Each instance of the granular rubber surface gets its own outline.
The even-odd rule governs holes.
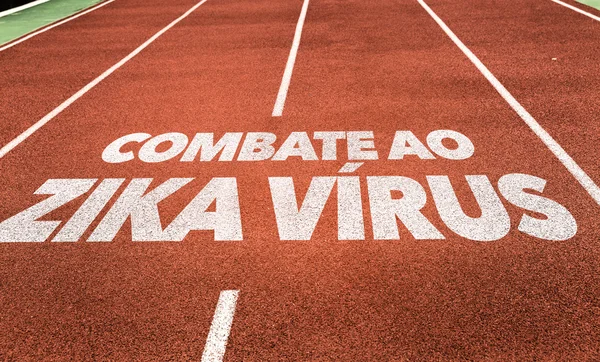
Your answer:
[[[0,242],[0,354],[4,360],[66,360],[160,361],[201,360],[220,290],[240,290],[224,359],[228,361],[474,361],[598,360],[600,356],[600,206],[416,1],[310,0],[282,118],[271,117],[303,1],[243,0],[209,0],[1,158],[0,221],[16,215],[48,197],[33,193],[50,179],[154,178],[151,189],[171,178],[195,178],[159,204],[161,226],[165,229],[212,178],[236,178],[243,231],[242,241],[219,241],[210,230],[191,231],[181,242],[133,241],[131,220],[126,222],[111,243],[86,241],[115,202],[115,195],[77,242],[52,242],[60,227],[44,242]],[[485,2],[431,0],[428,4],[595,182],[600,182],[598,113],[600,23],[549,1],[526,0]],[[195,1],[116,0],[115,2],[0,53],[0,143],[2,147],[194,5]],[[522,215],[547,218],[500,199],[510,219],[510,231],[496,241],[476,241],[456,234],[440,216],[425,176],[448,175],[464,213],[474,219],[483,215],[464,175],[485,175],[497,191],[498,180],[506,174],[528,174],[547,180],[543,192],[529,190],[564,206],[577,222],[576,234],[566,240],[544,239],[519,231]],[[122,163],[105,163],[101,154],[114,140],[131,133],[168,134],[214,133],[216,142],[225,132],[270,132],[277,135],[276,150],[291,132],[307,132],[320,160],[244,161],[179,162],[179,157],[160,163],[146,163],[138,158]],[[292,177],[300,206],[313,177],[359,177],[365,234],[360,240],[339,240],[335,186],[309,240],[282,240],[268,178]],[[398,220],[399,239],[381,241],[373,233],[373,201],[368,195],[367,176],[403,176],[422,184],[428,200],[420,212],[445,238],[417,238]],[[387,159],[396,131],[409,130],[423,143],[433,130],[452,130],[467,136],[474,146],[473,156],[463,160],[409,156],[399,160]],[[373,131],[378,160],[368,160],[352,174],[337,173],[346,161],[345,141],[339,141],[337,160],[322,160],[320,141],[311,140],[316,131]],[[38,219],[68,221],[88,197],[89,192]],[[123,146],[137,154],[140,144]]]

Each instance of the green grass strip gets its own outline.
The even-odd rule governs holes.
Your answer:
[[[592,7],[596,9],[600,10],[600,0],[575,0],[578,2]]]
[[[32,7],[0,18],[0,45],[11,41],[44,26],[64,18],[100,2],[102,0],[51,0],[49,1]]]

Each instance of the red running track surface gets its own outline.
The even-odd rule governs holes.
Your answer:
[[[7,360],[201,360],[220,290],[240,290],[225,357],[227,361],[322,360],[597,360],[600,353],[600,262],[598,205],[416,1],[357,1],[311,0],[282,118],[271,115],[303,2],[262,0],[209,0],[1,159],[0,220],[5,220],[48,197],[33,193],[49,179],[154,178],[151,189],[172,177],[189,177],[195,180],[159,204],[162,227],[166,227],[213,177],[236,177],[243,230],[242,241],[216,241],[212,231],[193,231],[181,242],[134,242],[129,220],[110,243],[86,241],[118,197],[114,196],[77,243],[51,242],[59,227],[44,243],[0,243],[0,354]],[[593,61],[599,54],[600,24],[549,1],[504,1],[476,5],[467,1],[436,0],[428,4],[594,180],[598,182],[598,73]],[[276,149],[291,132],[373,131],[379,159],[368,161],[350,176],[359,176],[365,224],[365,240],[339,240],[335,187],[309,240],[280,240],[268,178],[293,177],[300,204],[314,176],[347,176],[337,172],[346,163],[345,142],[340,141],[337,160],[304,161],[297,156],[284,161],[180,162],[177,158],[157,164],[138,160],[112,164],[101,160],[106,145],[129,133],[214,133],[217,138],[226,132],[271,132],[277,135]],[[112,4],[0,53],[2,95],[0,127],[0,144],[7,143],[196,3],[188,0],[174,2],[118,0]],[[510,173],[530,174],[548,181],[542,195],[566,207],[577,222],[577,233],[566,241],[544,240],[517,230],[523,213],[539,219],[545,218],[501,200],[511,220],[510,232],[499,240],[484,242],[458,236],[440,217],[426,179],[428,175],[448,175],[464,212],[475,219],[482,214],[464,175],[486,175],[496,190],[499,178]],[[422,213],[445,239],[417,239],[398,221],[400,240],[378,240],[374,237],[366,180],[368,176],[405,176],[420,183],[428,195]],[[466,135],[476,148],[472,157],[464,160],[387,159],[395,130],[410,130],[423,144],[430,131],[450,129]],[[89,196],[82,196],[40,219],[67,221]],[[320,141],[312,141],[320,160]]]

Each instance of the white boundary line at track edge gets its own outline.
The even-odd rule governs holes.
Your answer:
[[[201,362],[219,362],[223,360],[230,331],[232,324],[239,292],[238,290],[224,290],[226,291],[221,291],[213,319],[202,356]]]
[[[512,95],[488,69],[451,30],[423,0],[417,0],[420,4],[442,29],[455,44],[469,59],[485,77],[497,91],[521,118],[578,181],[596,202],[600,206],[600,189],[594,182],[585,172],[552,137],[516,99]]]
[[[10,9],[0,12],[0,18],[29,8],[48,2],[50,0],[38,0],[23,5],[21,6]]]
[[[586,16],[587,16],[597,21],[600,21],[600,17],[597,16],[587,12],[579,8],[559,0],[551,0],[554,2],[568,8]]]
[[[21,143],[64,110],[103,80],[139,53],[163,34],[207,1],[208,0],[202,0],[158,32],[117,63],[82,88],[41,119],[34,124],[25,131],[0,149],[0,158],[4,157],[5,155]]]
[[[278,117],[282,116],[287,94],[290,84],[294,66],[300,42],[303,27],[309,3],[309,0],[304,0],[304,1],[295,31],[292,45],[286,65],[282,80],[273,110],[272,115],[274,117]]]
[[[25,41],[31,38],[63,24],[84,15],[89,13],[111,3],[116,0],[108,0],[97,5],[93,7],[83,11],[75,14],[62,20],[40,29],[36,31],[32,32],[5,45],[0,47],[0,52],[12,47]]]

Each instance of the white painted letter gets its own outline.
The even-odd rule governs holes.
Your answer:
[[[221,161],[232,161],[243,134],[240,132],[229,132],[224,134],[218,142],[213,145],[213,133],[197,133],[191,142],[188,148],[181,159],[184,162],[192,162],[200,151],[200,161],[211,161],[220,151],[221,154],[218,160]]]
[[[171,178],[148,193],[146,191],[152,181],[152,178],[133,179],[107,213],[88,239],[88,241],[112,241],[127,219],[131,217],[132,241],[157,241],[161,240],[162,229],[159,212],[157,204],[193,180],[193,178]]]
[[[214,230],[214,240],[221,241],[227,241],[242,240],[242,233],[241,216],[236,178],[231,177],[223,178],[216,177],[212,179],[183,210],[164,231],[162,240],[167,241],[182,241],[190,231],[197,230]],[[216,210],[212,212],[205,211],[214,201],[216,204]]]
[[[401,221],[416,239],[444,239],[444,237],[435,227],[420,211],[426,205],[426,194],[422,186],[417,182],[407,177],[397,176],[368,176],[367,181],[374,238],[380,240],[400,239],[396,217]],[[399,191],[403,194],[401,199],[392,199],[391,191]]]
[[[544,189],[546,180],[534,176],[523,174],[509,174],[500,178],[498,182],[498,188],[505,199],[514,205],[523,209],[545,215],[546,219],[535,218],[528,215],[523,215],[518,227],[519,230],[532,236],[547,240],[559,241],[571,239],[577,233],[577,224],[573,216],[565,207],[550,199],[537,195],[525,192],[525,188],[541,193]]]
[[[310,240],[313,232],[329,197],[337,177],[313,177],[305,198],[300,209],[298,208],[296,194],[292,177],[269,177],[269,181],[271,193],[279,234],[281,240]]]
[[[322,140],[322,160],[337,160],[337,139],[345,139],[345,132],[337,131],[335,132],[315,132],[312,138]]]
[[[349,177],[337,177],[338,207],[338,240],[365,240],[364,219],[361,196],[360,185],[360,180],[358,176],[353,176]]]
[[[297,156],[302,157],[303,160],[318,160],[318,159],[310,140],[306,132],[292,132],[272,158],[273,161],[283,161],[292,156]]]
[[[392,160],[403,159],[405,155],[417,155],[421,159],[435,159],[435,157],[418,139],[411,131],[396,131],[395,135],[388,159]]]
[[[464,213],[450,182],[448,176],[427,176],[428,181],[436,207],[442,220],[452,231],[465,238],[478,241],[490,241],[497,240],[507,235],[510,229],[510,222],[509,215],[486,175],[467,175],[465,177],[481,210],[481,216],[476,218],[469,217]]]
[[[36,221],[41,217],[73,200],[87,192],[94,184],[98,180],[94,179],[49,179],[39,188],[33,194],[54,195],[13,216],[0,223],[0,242],[44,242],[60,224],[62,221]]]
[[[430,133],[427,137],[427,144],[436,154],[447,159],[456,160],[463,160],[472,156],[474,152],[474,146],[468,137],[458,132],[450,130],[438,130]],[[441,141],[446,138],[453,139],[459,146],[455,149],[447,149]]]
[[[186,135],[181,133],[174,132],[172,133],[167,133],[156,136],[146,142],[141,148],[138,154],[139,159],[144,162],[151,163],[157,163],[172,159],[181,153],[187,145],[188,139]],[[157,149],[160,143],[170,142],[171,146],[166,150],[161,152],[157,152]]]
[[[131,151],[125,152],[121,152],[121,148],[126,144],[132,142],[140,143],[146,140],[152,136],[146,133],[134,133],[121,137],[114,141],[106,147],[102,154],[102,158],[105,162],[110,163],[120,163],[132,160],[134,159],[134,153]]]
[[[78,241],[116,192],[126,179],[104,179],[99,185],[84,202],[80,207],[53,239],[54,242],[74,242]]]
[[[351,131],[347,133],[347,140],[348,160],[378,160],[378,155],[376,150],[374,150],[375,147],[373,139],[374,137],[373,131]]]
[[[262,132],[249,132],[247,134],[237,159],[240,161],[260,161],[269,159],[274,154],[275,150],[272,145],[276,140],[276,135],[272,133]]]

